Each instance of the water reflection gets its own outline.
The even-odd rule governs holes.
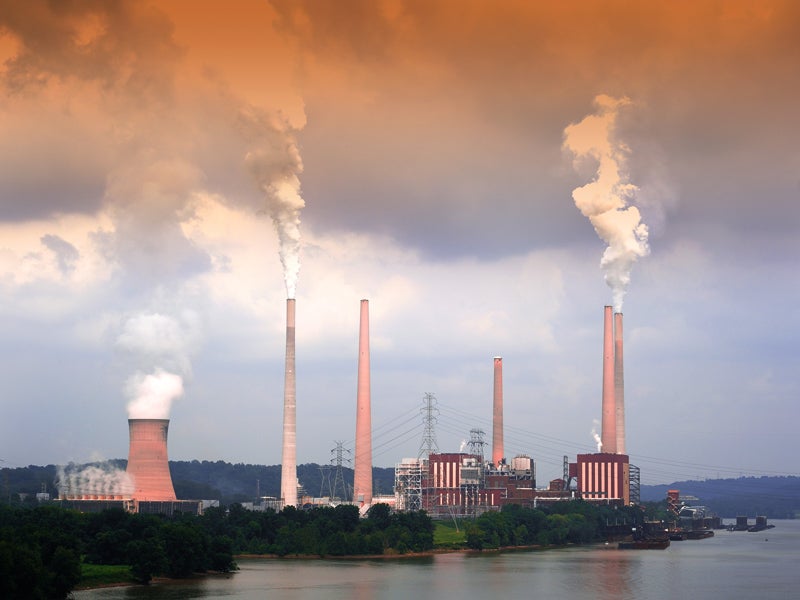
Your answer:
[[[598,546],[482,555],[450,554],[421,559],[351,561],[347,560],[291,560],[245,559],[240,561],[240,571],[230,577],[209,577],[196,580],[141,587],[115,588],[75,593],[75,600],[168,599],[260,599],[267,597],[294,600],[367,600],[414,600],[457,597],[461,600],[520,598],[570,598],[576,600],[621,600],[647,598],[671,600],[677,597],[722,597],[732,600],[792,597],[797,584],[795,558],[800,552],[800,522],[784,522],[769,533],[769,542],[762,536],[747,533],[733,534],[722,533],[708,540],[675,543],[666,550],[620,551],[613,547]]]

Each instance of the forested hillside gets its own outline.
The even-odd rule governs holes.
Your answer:
[[[682,495],[694,496],[699,500],[693,503],[707,506],[724,518],[733,518],[739,515],[755,516],[764,515],[770,518],[800,518],[800,477],[741,477],[734,479],[719,479],[699,481],[680,481],[667,485],[641,486],[641,499],[645,501],[659,501],[664,499],[668,489],[678,489]]]

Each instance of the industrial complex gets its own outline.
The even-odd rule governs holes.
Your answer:
[[[625,453],[625,432],[622,315],[605,306],[602,369],[602,430],[597,453],[577,455],[574,460],[564,455],[563,477],[537,486],[535,461],[531,456],[522,454],[507,458],[504,448],[503,411],[503,358],[493,357],[493,385],[491,450],[489,460],[484,455],[483,430],[472,429],[466,451],[454,453],[439,452],[434,444],[423,442],[419,456],[403,459],[396,465],[394,495],[373,496],[369,337],[369,301],[361,299],[357,375],[354,481],[352,498],[312,498],[304,496],[297,479],[296,454],[295,301],[287,298],[285,378],[281,475],[281,497],[253,504],[252,508],[260,509],[351,501],[364,512],[375,502],[386,503],[401,511],[424,509],[434,517],[473,516],[511,504],[529,507],[578,499],[605,504],[626,505],[638,502],[639,474]],[[122,478],[77,483],[66,476],[60,483],[60,501],[79,510],[94,511],[115,506],[134,512],[153,512],[165,514],[176,512],[202,512],[203,500],[177,500],[169,471],[167,447],[169,419],[129,419],[130,444],[127,468]]]

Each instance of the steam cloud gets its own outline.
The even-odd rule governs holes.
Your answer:
[[[299,174],[304,169],[292,128],[283,118],[249,109],[240,113],[241,126],[252,145],[245,157],[245,163],[264,195],[266,211],[272,219],[279,238],[279,252],[284,274],[288,298],[294,298],[300,267],[300,211],[306,205],[300,194]]]
[[[128,399],[128,417],[132,419],[168,419],[173,401],[184,394],[183,378],[191,374],[189,351],[192,343],[197,336],[194,313],[185,312],[180,320],[157,313],[136,315],[127,320],[117,341],[118,346],[136,355],[144,366],[125,381],[125,394]],[[144,371],[151,371],[148,375]]]
[[[588,217],[599,237],[608,244],[600,263],[605,273],[605,281],[611,287],[615,312],[621,312],[624,297],[630,282],[630,272],[637,259],[649,254],[648,228],[641,220],[639,209],[627,204],[635,196],[638,187],[630,183],[625,169],[627,146],[615,137],[616,120],[620,109],[631,104],[627,97],[616,99],[606,95],[598,95],[594,101],[597,111],[576,124],[571,124],[565,128],[563,146],[574,155],[573,163],[576,168],[587,158],[597,162],[596,177],[589,183],[572,191],[572,196],[576,205],[583,215]]]
[[[180,376],[157,368],[154,373],[147,375],[137,373],[126,382],[126,394],[130,399],[127,407],[129,419],[169,419],[172,402],[184,394],[183,381]]]
[[[127,472],[107,463],[100,463],[86,466],[81,468],[73,464],[57,467],[57,478],[55,482],[61,498],[68,496],[85,496],[99,495],[130,496],[134,490],[133,478]]]
[[[595,419],[593,422],[591,433],[592,436],[597,445],[597,452],[602,452],[602,441],[601,436],[597,433],[597,429],[601,424]]]

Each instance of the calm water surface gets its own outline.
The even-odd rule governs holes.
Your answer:
[[[343,561],[339,560],[301,560],[243,559],[239,561],[240,570],[231,576],[209,577],[187,582],[75,592],[75,600],[226,598],[259,599],[264,598],[299,599],[382,599],[413,600],[454,597],[463,599],[560,598],[595,600],[703,598],[723,598],[732,600],[800,598],[800,521],[774,521],[775,528],[759,533],[717,531],[715,537],[706,540],[675,542],[666,550],[622,551],[612,547],[599,546],[480,555],[450,554],[421,559]]]

